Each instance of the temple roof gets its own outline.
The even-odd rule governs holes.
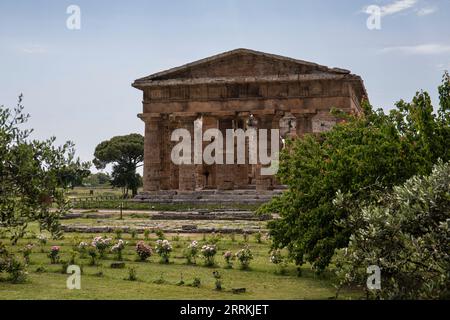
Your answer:
[[[135,80],[132,86],[142,90],[144,87],[153,86],[190,85],[210,83],[251,82],[264,81],[262,82],[281,81],[298,81],[343,79],[355,82],[355,86],[358,92],[362,95],[366,95],[366,93],[362,79],[358,76],[353,74],[348,70],[337,68],[331,68],[311,62],[300,60],[278,55],[261,52],[243,48],[239,48],[202,59],[180,66],[146,76]]]

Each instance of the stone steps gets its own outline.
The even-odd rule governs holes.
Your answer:
[[[270,201],[273,197],[282,193],[282,189],[267,191],[258,191],[250,189],[245,189],[241,190],[216,190],[186,191],[168,191],[146,192],[138,195],[132,200],[137,202],[160,203],[178,203],[201,204],[220,204],[225,203],[230,204],[234,203],[239,204],[260,204]]]

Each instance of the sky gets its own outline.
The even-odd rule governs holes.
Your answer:
[[[25,110],[32,115],[28,126],[34,128],[33,138],[43,139],[56,135],[59,145],[69,139],[76,144],[77,154],[83,161],[91,161],[97,144],[114,136],[135,132],[143,134],[145,125],[136,116],[142,109],[142,93],[130,85],[137,78],[236,48],[247,48],[314,62],[331,67],[345,68],[362,77],[372,105],[389,111],[399,99],[410,100],[419,89],[427,90],[437,105],[437,89],[444,71],[450,69],[450,0],[273,0],[170,0],[166,1],[62,0],[1,0],[0,5],[0,104],[10,108],[16,104],[18,94],[23,93]],[[67,28],[67,20],[73,18],[72,11],[66,13],[69,5],[77,5],[81,11],[79,29]],[[367,27],[373,4],[378,11],[380,19],[376,29]]]

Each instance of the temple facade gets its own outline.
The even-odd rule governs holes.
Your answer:
[[[194,135],[194,126],[200,126],[202,132],[212,128],[219,129],[225,137],[226,129],[279,129],[279,139],[300,137],[306,133],[316,133],[330,129],[338,120],[330,114],[331,107],[337,108],[349,113],[361,113],[361,100],[367,96],[362,79],[347,70],[336,68],[331,68],[314,63],[246,49],[237,49],[135,80],[132,86],[143,92],[143,111],[138,116],[145,124],[145,148],[143,181],[145,192],[168,190],[194,191],[212,189],[222,190],[241,189],[271,190],[279,186],[274,176],[261,175],[261,164],[194,164],[175,164],[171,159],[171,151],[178,141],[171,141],[171,133],[178,128],[185,128]],[[204,148],[208,142],[202,142]],[[226,157],[225,153],[220,156]]]

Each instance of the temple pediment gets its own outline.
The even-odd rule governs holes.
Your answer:
[[[350,73],[350,71],[336,68],[330,68],[314,63],[272,54],[265,53],[247,49],[236,49],[177,67],[150,75],[146,77],[138,79],[134,82],[133,86],[137,87],[142,84],[175,80],[215,79],[242,77],[264,78],[273,76],[284,77],[303,75],[321,76],[340,75],[345,75]]]

